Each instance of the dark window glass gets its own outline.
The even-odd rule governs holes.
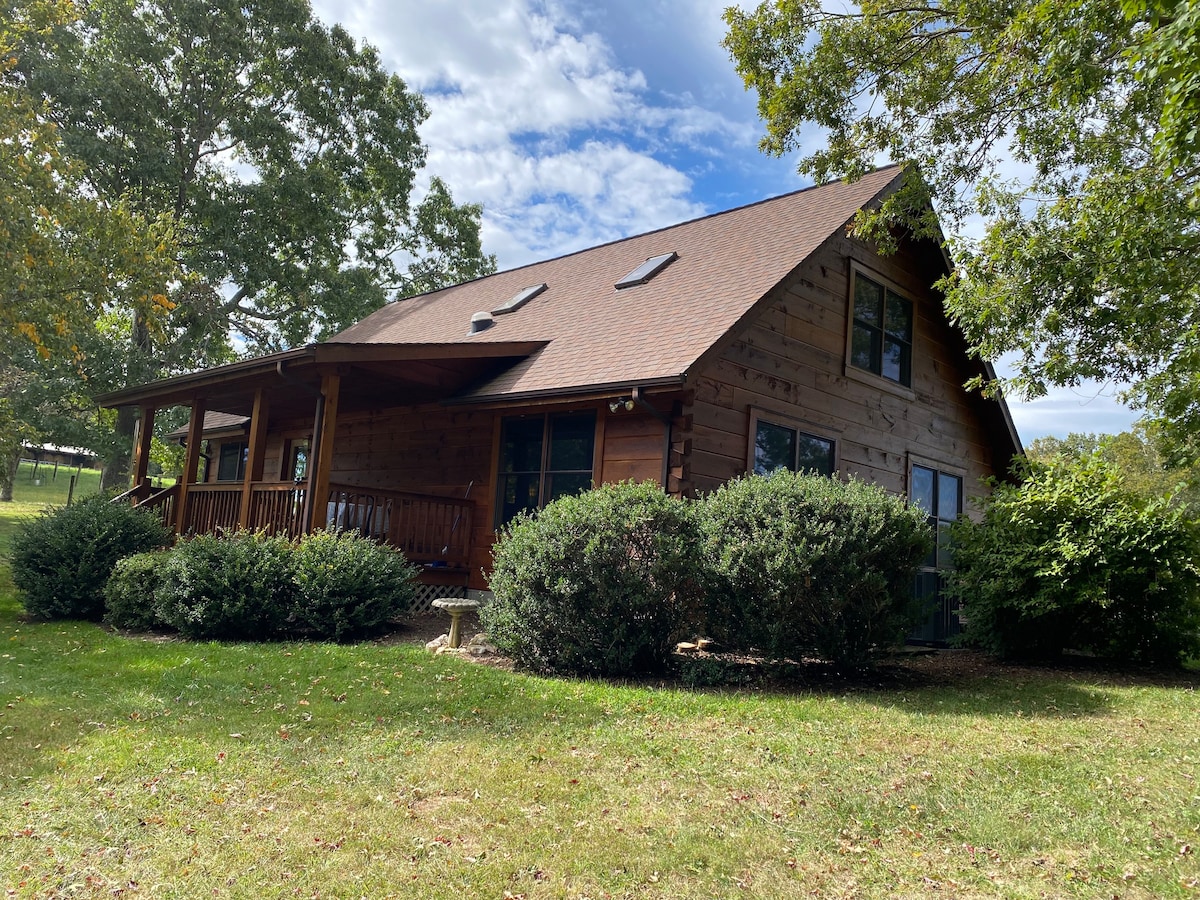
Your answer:
[[[541,478],[540,473],[522,473],[502,476],[500,488],[500,523],[507,522],[521,512],[537,510]]]
[[[799,432],[798,437],[796,471],[814,471],[819,474],[829,476],[833,474],[834,468],[834,446],[833,442]]]
[[[957,519],[961,511],[961,478],[942,472],[938,472],[938,518],[943,521],[952,522]]]
[[[912,306],[910,302],[888,290],[887,294],[886,317],[886,329],[888,334],[901,341],[911,343],[912,337]]]
[[[248,452],[248,445],[244,443],[226,443],[221,445],[218,466],[217,481],[238,481],[243,479]]]
[[[502,423],[497,493],[497,526],[505,523],[522,511],[532,511],[559,497],[589,489],[592,485],[593,458],[595,443],[595,413],[589,412],[508,418]]]
[[[548,473],[546,480],[546,493],[545,502],[550,502],[564,496],[581,493],[590,489],[592,485],[592,477],[590,472],[586,473]]]
[[[949,599],[943,595],[941,573],[953,568],[953,552],[951,526],[961,513],[962,491],[962,478],[926,467],[913,465],[910,482],[910,502],[927,514],[929,525],[934,531],[935,545],[921,565],[914,589],[915,595],[928,608],[928,617],[925,623],[910,636],[912,640],[940,642],[955,634],[960,628],[956,609],[951,609]]]
[[[305,440],[292,442],[288,464],[283,474],[285,478],[296,482],[303,481],[307,476],[307,467],[309,455],[309,442]]]
[[[542,465],[542,444],[545,421],[543,417],[505,419],[503,424],[500,454],[500,472],[540,472]]]
[[[595,428],[595,415],[590,414],[553,416],[550,420],[550,456],[549,471],[574,471],[590,473],[592,469]]]
[[[854,278],[854,307],[851,342],[850,364],[906,386],[911,385],[911,367],[913,324],[913,310],[911,302],[857,272]]]
[[[759,420],[756,427],[755,446],[754,473],[759,475],[768,474],[780,468],[792,469],[795,464],[796,452],[796,430]]]
[[[912,470],[910,500],[928,515],[932,515],[934,508],[934,490],[935,472],[929,468],[913,465]]]
[[[835,456],[834,442],[763,420],[758,420],[756,426],[753,470],[755,474],[764,475],[782,468],[794,471],[813,471],[823,475],[833,475]]]
[[[882,286],[860,275],[855,278],[855,304],[854,317],[863,323],[878,328],[882,328],[884,323],[884,291]]]
[[[879,374],[880,349],[882,337],[880,331],[855,322],[853,332],[851,363],[855,366]]]

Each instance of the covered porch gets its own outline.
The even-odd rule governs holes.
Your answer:
[[[384,345],[320,344],[107,394],[97,399],[106,407],[133,406],[140,412],[135,433],[131,488],[123,497],[152,511],[179,534],[217,533],[242,527],[295,537],[321,528],[353,529],[391,545],[420,567],[424,584],[467,587],[477,548],[474,534],[483,525],[471,492],[480,475],[432,460],[425,479],[419,469],[402,484],[377,471],[378,452],[362,459],[346,451],[346,423],[382,411],[433,406],[472,384],[495,376],[543,345],[536,342],[481,343],[474,345]],[[190,409],[182,477],[175,486],[154,491],[147,475],[156,412],[179,405]],[[203,458],[206,413],[240,421],[236,481],[226,471],[214,472]],[[288,469],[292,443],[304,446],[303,471]],[[491,453],[491,429],[477,435]]]

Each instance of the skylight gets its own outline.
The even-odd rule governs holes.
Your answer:
[[[492,310],[492,314],[500,314],[509,313],[517,310],[530,300],[539,295],[547,289],[547,283],[536,284],[523,289],[502,305]]]
[[[621,289],[643,284],[647,282],[670,263],[678,258],[678,253],[672,252],[650,258],[636,268],[615,284],[616,289]]]

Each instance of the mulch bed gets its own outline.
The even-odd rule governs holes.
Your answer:
[[[1165,669],[1134,668],[1083,656],[1068,655],[1052,663],[1023,663],[1003,661],[974,650],[956,649],[905,648],[879,661],[875,667],[866,671],[844,670],[815,659],[773,664],[745,654],[694,651],[676,656],[682,665],[705,665],[723,671],[729,676],[725,683],[745,689],[782,690],[799,689],[853,691],[908,689],[956,684],[973,679],[1004,679],[1019,681],[1035,678],[1060,677],[1117,685],[1148,685],[1191,688],[1200,687],[1200,672]],[[387,643],[425,643],[449,631],[449,618],[441,614],[432,614],[407,621],[382,640]],[[463,644],[481,630],[477,613],[465,613],[461,619]],[[512,668],[511,660],[494,657],[466,657],[488,665]],[[675,678],[642,682],[665,687],[683,687],[683,679]]]

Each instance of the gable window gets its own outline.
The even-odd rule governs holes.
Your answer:
[[[962,477],[924,465],[912,464],[910,477],[910,502],[924,512],[936,538],[934,548],[920,566],[916,578],[915,592],[918,600],[930,611],[927,620],[911,635],[914,640],[925,642],[942,642],[959,631],[960,625],[955,610],[950,609],[948,599],[944,595],[944,572],[952,567],[950,528],[962,512]]]
[[[850,362],[854,366],[907,387],[911,386],[912,344],[913,338],[913,303],[880,283],[855,270],[853,274],[853,316],[850,346]]]
[[[559,497],[591,489],[595,443],[596,413],[590,411],[581,413],[562,413],[504,418],[502,422],[497,483],[496,526],[503,525],[522,511],[539,509]]]
[[[240,481],[244,479],[246,465],[248,457],[248,443],[235,441],[221,444],[219,454],[217,476],[217,481]]]
[[[754,474],[765,475],[782,468],[792,471],[814,471],[818,474],[829,476],[836,470],[835,441],[805,432],[798,427],[762,417],[756,410],[751,413],[751,432],[753,439],[748,467]]]

